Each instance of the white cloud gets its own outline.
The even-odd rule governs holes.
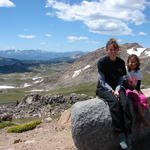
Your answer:
[[[146,7],[147,4],[148,6],[148,2],[145,1],[147,0],[104,0],[90,1],[84,0],[79,4],[71,4],[63,2],[56,0],[47,0],[47,2],[46,7],[50,7],[54,9],[55,14],[57,17],[66,21],[76,21],[78,20],[83,22],[89,29],[89,31],[96,33],[103,34],[127,35],[132,34],[132,29],[130,28],[128,23],[131,23],[137,25],[144,24],[142,23],[146,22],[144,13],[143,12]]]
[[[51,37],[53,35],[49,34],[45,34],[46,37]]]
[[[146,35],[148,34],[144,32],[140,32],[137,34],[142,35]]]
[[[99,42],[97,41],[87,41],[90,43],[95,44],[99,44]]]
[[[0,7],[15,7],[15,4],[9,0],[0,0]]]
[[[47,43],[45,42],[41,42],[40,45],[47,45]]]
[[[49,16],[54,16],[54,13],[50,12],[47,12],[46,15]]]
[[[24,35],[20,34],[16,36],[19,36],[17,37],[28,39],[32,39],[36,37],[33,35]]]
[[[66,38],[70,41],[68,42],[73,42],[79,40],[87,40],[88,38],[89,37],[79,36],[80,37],[74,36],[69,36]]]

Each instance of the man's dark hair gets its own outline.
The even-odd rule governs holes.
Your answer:
[[[111,38],[106,44],[106,48],[107,50],[109,46],[112,45],[113,45],[114,48],[119,50],[120,47],[119,46],[117,42],[114,38]]]

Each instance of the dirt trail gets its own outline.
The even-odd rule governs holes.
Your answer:
[[[29,131],[21,133],[6,133],[6,130],[7,128],[0,130],[0,150],[77,150],[74,145],[71,134],[71,129],[70,124],[66,124],[65,126],[61,126],[61,123],[55,120],[50,123],[43,123],[39,125],[36,129]]]

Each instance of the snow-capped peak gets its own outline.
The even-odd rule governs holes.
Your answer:
[[[132,49],[128,49],[127,52],[129,55],[134,54],[138,56],[140,56],[142,53],[143,52],[147,49],[145,48],[130,48]]]

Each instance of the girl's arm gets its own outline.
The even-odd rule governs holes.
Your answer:
[[[135,88],[135,90],[140,91],[141,89],[140,90],[141,84],[141,80],[139,80],[138,79],[137,84]]]

